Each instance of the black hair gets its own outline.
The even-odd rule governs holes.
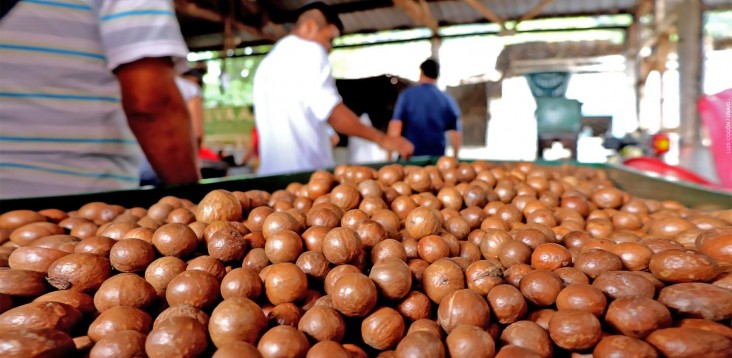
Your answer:
[[[439,75],[440,69],[440,65],[435,59],[429,58],[423,62],[420,66],[422,73],[427,77],[433,79],[437,79]]]
[[[341,33],[343,32],[344,28],[342,21],[340,20],[338,12],[331,7],[327,4],[321,1],[316,1],[307,4],[301,7],[297,12],[297,19],[304,13],[310,10],[317,10],[321,12],[324,16],[327,23],[336,26]]]
[[[196,82],[201,88],[203,85],[203,77],[205,73],[201,70],[197,68],[194,68],[187,71],[182,74],[182,77],[194,77],[196,81]]]

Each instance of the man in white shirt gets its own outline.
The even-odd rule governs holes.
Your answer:
[[[259,134],[261,163],[259,173],[263,175],[335,166],[328,133],[328,124],[339,133],[363,138],[376,143],[385,150],[398,152],[402,158],[408,158],[413,152],[413,145],[401,136],[391,137],[371,127],[365,126],[353,112],[345,106],[336,88],[328,58],[333,39],[340,35],[343,26],[336,13],[322,2],[314,2],[303,7],[291,34],[278,41],[258,68],[254,81],[255,120]]]

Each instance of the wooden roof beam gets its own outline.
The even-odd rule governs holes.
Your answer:
[[[506,27],[506,21],[500,17],[487,7],[483,5],[480,1],[476,0],[463,0],[467,3],[477,11],[483,15],[489,21],[500,25],[502,32],[508,32],[508,29]]]
[[[554,1],[555,0],[541,0],[538,4],[526,13],[518,20],[514,26],[514,28],[520,23],[523,21],[529,20],[533,19],[539,15],[540,15],[544,8]]]
[[[214,11],[198,7],[196,4],[184,1],[175,1],[175,7],[176,11],[189,16],[213,22],[226,23],[227,19],[220,14]],[[254,26],[248,25],[236,20],[232,20],[231,26],[236,30],[246,32],[260,37],[267,40],[274,42],[285,35],[284,30],[280,27],[276,27],[280,30],[274,33],[266,32],[259,28]]]
[[[436,35],[439,26],[437,20],[433,17],[425,0],[393,0],[394,5],[399,8],[411,19],[417,24],[423,26],[428,27]]]

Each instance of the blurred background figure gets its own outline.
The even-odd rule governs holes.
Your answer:
[[[399,95],[393,115],[388,128],[389,135],[396,136],[403,135],[415,146],[414,155],[441,156],[445,154],[446,144],[446,134],[450,139],[450,143],[453,149],[453,155],[457,158],[461,144],[460,125],[460,111],[455,101],[451,96],[437,88],[436,84],[440,68],[439,63],[433,59],[427,59],[420,66],[420,78],[418,84],[405,90]]]
[[[331,167],[335,165],[328,126],[343,134],[361,137],[377,143],[383,148],[398,152],[404,157],[410,157],[414,146],[401,136],[389,136],[371,127],[364,126],[353,112],[345,106],[337,90],[332,76],[328,54],[332,48],[332,41],[343,31],[343,26],[336,12],[323,2],[315,2],[300,8],[298,18],[291,33],[278,41],[261,63],[254,78],[254,91],[255,119],[259,137],[261,161],[259,173],[264,175],[294,171]]]

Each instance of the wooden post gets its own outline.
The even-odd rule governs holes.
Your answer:
[[[442,39],[436,34],[435,34],[430,38],[431,46],[431,57],[439,62],[440,60],[439,52],[442,43]]]
[[[702,95],[703,57],[703,5],[701,0],[686,0],[680,4],[677,25],[679,38],[678,45],[680,84],[680,130],[682,142],[682,147],[697,147],[701,145],[700,127],[701,123],[697,110],[697,100]]]

